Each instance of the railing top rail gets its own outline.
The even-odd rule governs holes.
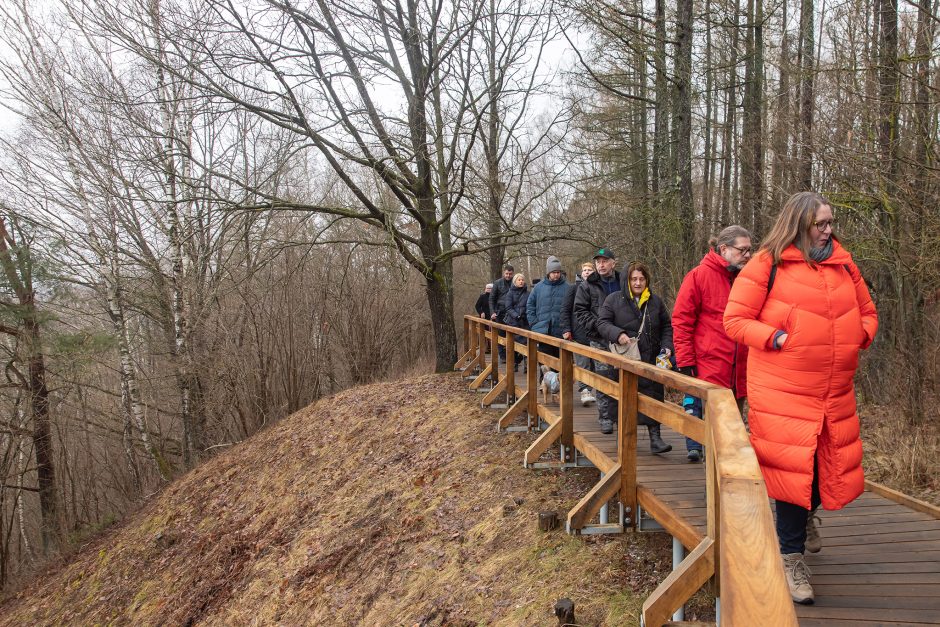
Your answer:
[[[720,386],[696,379],[643,362],[628,359],[617,354],[601,350],[575,342],[515,327],[468,315],[464,317],[485,326],[530,339],[542,344],[554,346],[596,360],[668,386],[682,392],[704,398],[711,391],[725,389]]]

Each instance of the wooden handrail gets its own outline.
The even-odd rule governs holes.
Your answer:
[[[528,358],[525,410],[532,416],[548,416],[550,426],[527,452],[526,459],[536,459],[560,438],[564,450],[579,440],[573,436],[572,397],[575,380],[591,384],[619,401],[618,428],[618,461],[573,511],[576,523],[581,523],[605,501],[605,497],[616,494],[630,513],[631,526],[635,526],[638,497],[655,501],[650,492],[636,483],[636,413],[649,413],[680,433],[704,443],[706,454],[706,488],[707,520],[705,537],[695,544],[700,536],[682,519],[660,520],[667,529],[688,529],[681,540],[693,549],[681,564],[644,603],[643,615],[646,626],[661,625],[711,577],[722,600],[721,624],[733,626],[761,625],[787,627],[798,625],[784,574],[765,485],[733,394],[728,389],[592,347],[471,316],[465,316],[465,332],[481,340],[468,342],[469,351],[456,366],[470,360],[464,372],[478,365],[496,385],[499,380],[497,346],[505,345],[514,362],[516,352]],[[673,404],[659,402],[638,393],[637,383],[640,376],[705,400],[704,422],[686,414]],[[555,416],[540,404],[536,390],[539,363],[558,369],[561,385],[560,415]],[[619,381],[605,379],[573,365],[573,355],[581,355],[615,367],[620,372]],[[556,358],[538,351],[538,345],[558,347],[561,356]],[[669,507],[657,507],[655,517],[678,517]],[[491,361],[487,366],[485,355],[488,334],[491,345]],[[507,400],[515,395],[515,386],[505,385]],[[521,407],[507,410],[507,415],[522,411]],[[515,339],[526,338],[527,346]]]

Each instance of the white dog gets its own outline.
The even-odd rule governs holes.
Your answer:
[[[542,395],[542,400],[543,404],[547,404],[550,400],[556,403],[560,390],[560,378],[557,372],[552,371],[548,367],[544,365],[540,367],[542,374],[542,381],[540,387]]]

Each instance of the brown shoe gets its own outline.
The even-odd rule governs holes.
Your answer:
[[[782,554],[786,578],[792,600],[796,603],[806,605],[814,603],[814,592],[809,580],[811,573],[809,567],[805,562],[802,554],[798,553]]]
[[[818,553],[822,547],[822,540],[818,528],[821,524],[821,520],[816,515],[816,510],[810,510],[807,520],[806,530],[805,551],[812,553]]]

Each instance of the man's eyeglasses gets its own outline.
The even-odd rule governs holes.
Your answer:
[[[824,232],[828,229],[834,228],[835,224],[835,219],[823,221],[814,221],[813,224],[820,233]]]
[[[728,245],[729,247],[734,249],[738,251],[743,255],[749,255],[753,252],[751,247],[743,247],[745,248],[735,246],[733,245]]]

